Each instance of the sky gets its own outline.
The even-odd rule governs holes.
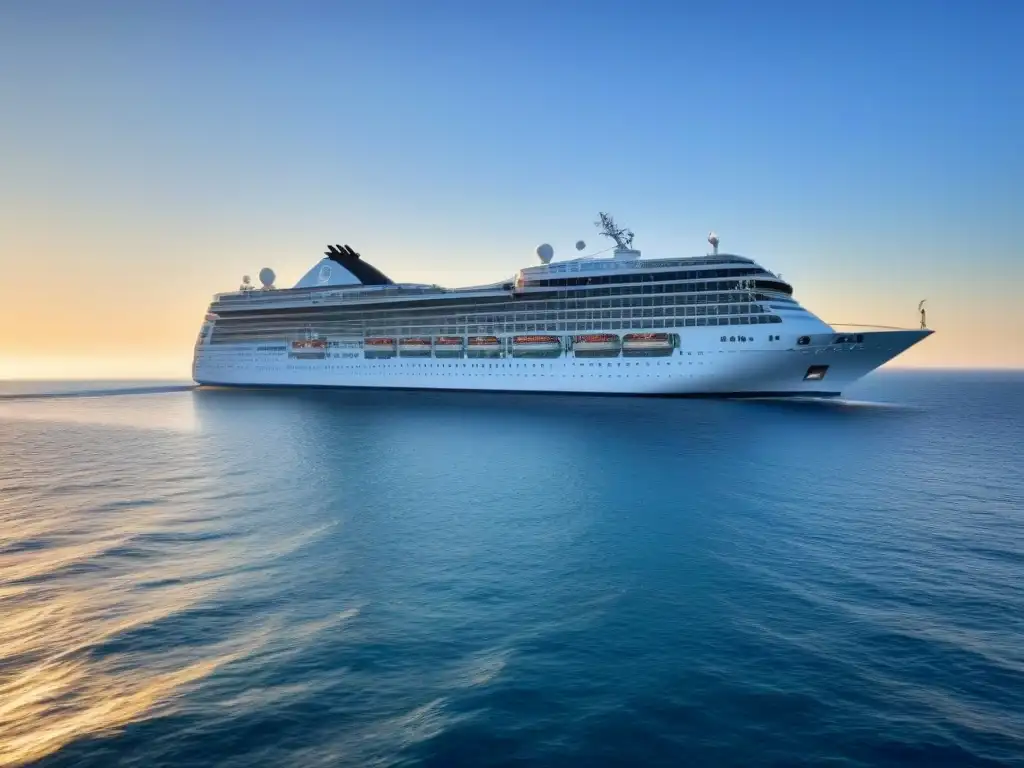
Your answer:
[[[702,256],[713,228],[726,251],[752,257],[794,284],[796,299],[828,322],[917,326],[917,302],[925,298],[934,335],[894,361],[898,365],[936,367],[1024,367],[1024,258],[1024,4],[1014,0],[699,2],[527,0],[325,2],[240,0],[153,2],[6,0],[0,6],[0,378],[189,377],[192,346],[210,296],[271,265],[282,287],[295,283],[331,243],[348,243],[393,279],[455,286],[492,282],[534,263],[537,244],[552,243],[556,259],[572,256],[576,239],[597,246],[596,213],[607,210],[632,230],[645,257]]]

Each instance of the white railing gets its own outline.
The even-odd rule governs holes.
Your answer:
[[[868,329],[887,330],[900,331],[921,330],[920,328],[900,327],[875,324],[827,323],[831,328],[859,328]]]

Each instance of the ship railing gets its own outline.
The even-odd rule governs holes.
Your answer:
[[[683,266],[719,266],[729,264],[751,264],[756,263],[751,259],[733,255],[723,255],[715,257],[683,257],[664,259],[578,259],[546,265],[523,268],[531,274],[557,274],[567,272],[613,271],[635,269],[645,269],[668,268]]]
[[[919,327],[892,326],[876,324],[863,324],[841,323],[827,323],[832,329],[854,328],[872,330],[895,331],[902,331],[921,330]]]
[[[290,289],[262,292],[258,291],[221,293],[214,296],[214,302],[228,304],[269,304],[281,301],[296,301],[307,300],[313,303],[328,302],[332,303],[345,302],[371,301],[383,298],[399,298],[428,295],[442,296],[481,293],[508,293],[500,287],[481,287],[465,289],[450,289],[439,287],[423,287],[421,288],[388,288],[366,292],[334,291],[318,289],[294,290]]]

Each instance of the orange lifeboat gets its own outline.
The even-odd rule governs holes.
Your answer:
[[[467,354],[472,357],[500,357],[503,350],[503,346],[501,340],[496,336],[489,335],[485,336],[470,336],[467,340]]]
[[[389,337],[366,337],[364,340],[364,357],[369,358],[389,358],[395,355],[397,346],[395,338]]]
[[[407,337],[399,339],[398,346],[398,351],[400,356],[407,357],[430,357],[432,344],[430,337]]]
[[[621,340],[617,334],[586,334],[573,336],[573,350],[576,357],[613,357],[618,356],[621,348]]]
[[[296,359],[326,359],[327,339],[304,339],[292,341],[290,346],[289,357]]]
[[[438,357],[461,357],[463,352],[464,344],[463,338],[459,336],[439,336],[434,338],[434,354]]]
[[[657,332],[648,332],[646,333],[633,333],[624,335],[622,339],[622,351],[624,356],[664,356],[671,355],[674,347],[672,334]]]
[[[520,357],[538,356],[543,357],[552,357],[560,355],[562,350],[562,345],[560,337],[552,335],[517,335],[512,338],[512,348],[513,356]]]
[[[291,348],[296,351],[303,350],[319,350],[326,349],[327,345],[327,339],[306,339],[291,342]]]

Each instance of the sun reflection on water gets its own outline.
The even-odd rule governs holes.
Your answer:
[[[109,401],[7,402],[0,410],[0,622],[0,767],[34,762],[83,737],[97,737],[172,710],[177,697],[224,666],[254,652],[268,637],[257,628],[225,627],[222,632],[196,630],[188,620],[190,612],[206,610],[224,593],[236,589],[249,558],[260,554],[262,537],[256,531],[240,532],[234,522],[206,502],[216,494],[217,474],[209,472],[196,445],[190,399],[153,400],[153,409],[119,410],[113,397]],[[154,427],[174,433],[158,450],[146,436]],[[173,641],[149,639],[173,624],[176,628]],[[132,498],[143,488],[162,488],[153,498]]]
[[[168,644],[166,638],[147,643],[144,635],[169,623],[179,623],[193,611],[209,613],[223,595],[242,588],[252,589],[262,576],[268,577],[277,558],[285,557],[324,532],[315,529],[289,537],[264,536],[256,532],[246,536],[189,536],[178,557],[167,556],[175,547],[162,547],[157,568],[146,564],[145,541],[156,530],[174,529],[175,512],[149,510],[145,526],[134,523],[92,542],[17,551],[20,543],[6,535],[0,543],[0,671],[0,766],[23,765],[43,757],[80,738],[108,735],[129,724],[171,712],[176,698],[227,664],[270,652],[276,654],[304,637],[339,626],[358,613],[358,608],[318,622],[286,622],[280,614],[254,617],[226,634],[206,627]],[[60,539],[55,530],[41,531],[35,526],[36,539]],[[9,518],[0,502],[0,519]]]
[[[119,563],[145,533],[135,527],[91,542],[11,553],[17,544],[6,536],[0,564],[0,582],[6,585],[0,595],[0,670],[0,765],[18,765],[35,760],[82,736],[103,734],[133,721],[157,715],[180,688],[203,678],[248,651],[238,641],[190,642],[176,649],[151,654],[123,651],[123,639],[192,609],[231,585],[230,554],[236,547],[192,542],[188,557],[163,559],[159,573],[146,568],[130,569]],[[158,577],[163,587],[142,586]]]

